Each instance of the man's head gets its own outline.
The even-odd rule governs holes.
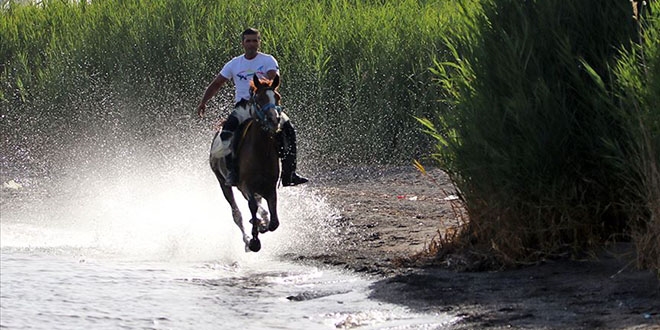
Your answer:
[[[241,34],[242,40],[241,42],[244,49],[246,57],[251,58],[255,56],[259,49],[260,45],[260,32],[256,29],[252,28],[248,28]]]

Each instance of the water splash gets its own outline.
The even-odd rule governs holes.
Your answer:
[[[231,213],[207,162],[208,149],[212,135],[208,128],[193,119],[189,104],[182,102],[154,102],[127,99],[119,95],[110,93],[103,96],[101,103],[83,109],[84,101],[74,104],[67,118],[52,118],[69,123],[45,136],[46,126],[25,137],[32,142],[19,143],[21,134],[30,132],[24,121],[18,120],[8,141],[18,144],[3,147],[2,182],[12,182],[2,186],[0,246],[4,249],[49,249],[53,251],[74,250],[78,253],[130,259],[171,259],[194,260],[224,259],[231,260],[246,258],[240,232],[231,219]],[[276,257],[283,254],[315,248],[320,241],[332,239],[331,223],[336,211],[322,198],[303,188],[288,188],[279,190],[279,207],[282,224],[278,231],[261,236],[263,243],[262,257]],[[74,126],[77,116],[83,116],[87,122],[80,132],[64,132]],[[236,193],[245,219],[249,214],[246,202]]]
[[[231,213],[210,170],[201,165],[171,164],[167,175],[148,171],[131,173],[109,173],[104,177],[93,177],[78,175],[79,180],[66,180],[53,187],[46,198],[26,199],[12,203],[3,203],[1,247],[28,248],[58,248],[89,249],[125,258],[164,259],[205,259],[239,257],[244,254],[240,232],[231,219]],[[323,239],[332,239],[331,222],[336,211],[317,195],[304,189],[292,189],[287,192],[280,190],[280,205],[282,225],[278,231],[261,236],[264,246],[263,255],[271,256],[316,248]],[[246,202],[237,193],[237,198],[245,219],[250,215]]]
[[[105,324],[109,327],[160,328],[217,328],[219,323],[226,327],[269,328],[384,328],[437,328],[446,318],[433,315],[415,315],[404,309],[368,300],[368,279],[278,262],[280,256],[332,248],[338,235],[334,230],[337,211],[309,187],[280,188],[278,199],[281,224],[277,231],[261,235],[262,249],[259,253],[245,253],[242,239],[206,159],[212,133],[205,129],[211,126],[191,119],[192,102],[165,100],[161,102],[127,99],[122,93],[101,93],[96,103],[87,98],[72,101],[69,109],[46,108],[11,112],[21,120],[0,121],[0,130],[9,133],[0,148],[0,193],[0,245],[3,262],[2,286],[9,287],[0,310],[4,326],[51,329],[88,328]],[[244,218],[248,216],[247,203],[236,193]],[[50,311],[34,317],[34,309]],[[43,299],[44,292],[49,292],[54,299]],[[29,118],[34,114],[41,121],[36,123]]]

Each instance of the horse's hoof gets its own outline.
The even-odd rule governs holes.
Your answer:
[[[269,223],[268,230],[271,231],[275,231],[279,226],[279,221],[276,219],[271,219],[271,221]]]
[[[261,248],[261,244],[259,240],[257,239],[251,239],[249,243],[249,249],[254,252],[258,252]]]

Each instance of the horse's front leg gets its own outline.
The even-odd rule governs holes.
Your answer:
[[[267,198],[266,198],[270,214],[270,219],[268,227],[269,232],[270,231],[275,231],[279,226],[279,221],[277,213],[277,197],[276,192],[274,187],[272,191],[273,192],[271,192]]]
[[[248,199],[248,203],[252,218],[250,222],[252,225],[252,238],[249,242],[249,249],[254,252],[258,252],[261,248],[261,244],[258,238],[259,230],[259,220],[256,215],[258,208],[258,201],[254,194],[251,194]]]

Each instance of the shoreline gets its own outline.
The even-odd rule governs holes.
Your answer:
[[[333,252],[296,254],[285,256],[296,262],[325,265],[377,277],[372,287],[371,298],[405,306],[415,311],[446,313],[458,316],[461,320],[445,329],[660,329],[660,280],[652,272],[636,270],[631,262],[632,245],[623,243],[604,248],[598,259],[578,260],[565,259],[544,261],[536,265],[517,269],[485,272],[460,272],[436,265],[420,263],[413,265],[401,262],[424,252],[439,232],[458,224],[458,216],[450,203],[454,189],[445,173],[437,169],[427,169],[429,176],[424,176],[411,166],[394,167],[366,167],[344,168],[315,177],[307,188],[323,196],[340,212],[337,225],[340,229],[335,243],[320,250]]]

